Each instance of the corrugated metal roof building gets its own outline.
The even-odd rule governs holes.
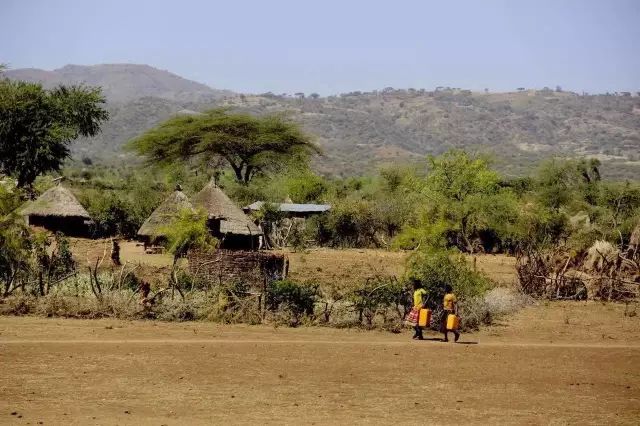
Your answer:
[[[286,203],[269,203],[283,212],[290,216],[299,217],[307,217],[312,215],[326,213],[331,209],[331,206],[326,204],[308,204]],[[244,207],[245,212],[258,211],[264,206],[265,202],[261,201],[257,201],[248,206]]]

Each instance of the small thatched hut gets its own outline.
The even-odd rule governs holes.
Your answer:
[[[152,213],[142,225],[136,234],[147,244],[152,243],[159,243],[166,238],[165,228],[179,218],[181,212],[186,209],[194,210],[188,198],[181,190],[179,185],[175,191],[160,204]]]
[[[192,199],[194,207],[203,209],[207,212],[209,226],[213,235],[220,240],[221,248],[230,249],[255,249],[259,248],[262,232],[240,208],[212,181],[211,181],[197,194]]]
[[[92,221],[91,216],[79,202],[70,190],[60,185],[58,185],[45,192],[35,200],[27,203],[20,213],[25,219],[27,225],[42,227],[54,232],[61,232],[67,235],[78,236],[85,236],[89,234]]]

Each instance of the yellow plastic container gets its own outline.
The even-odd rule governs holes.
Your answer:
[[[418,326],[423,327],[428,327],[430,323],[431,319],[431,311],[430,309],[422,308],[424,309],[420,309],[419,313],[418,322]]]
[[[457,330],[459,326],[459,317],[453,314],[449,314],[447,318],[446,328],[449,330],[454,331],[452,330]]]

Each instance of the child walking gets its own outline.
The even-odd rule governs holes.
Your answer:
[[[414,292],[413,293],[413,304],[412,309],[408,316],[407,320],[413,327],[415,332],[412,338],[420,340],[424,340],[422,328],[418,325],[419,319],[419,314],[421,309],[426,305],[428,292],[424,289],[421,281],[417,279],[413,279],[412,284]]]
[[[453,290],[451,286],[447,284],[445,287],[445,294],[443,300],[443,310],[441,318],[441,331],[444,335],[444,341],[447,342],[449,341],[448,336],[447,323],[447,319],[450,314],[458,315],[458,307],[457,298],[453,292]],[[460,333],[456,330],[451,330],[454,334],[455,338],[455,342],[459,341]]]

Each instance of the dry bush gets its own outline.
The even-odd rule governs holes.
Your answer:
[[[37,298],[31,295],[19,293],[0,300],[0,315],[12,315],[19,316],[31,314],[35,312],[37,304]]]
[[[612,244],[606,241],[598,240],[588,249],[584,263],[584,269],[588,272],[605,272],[610,266],[616,262],[620,254],[620,250]]]
[[[461,331],[476,330],[482,325],[489,325],[499,318],[513,313],[534,302],[532,298],[519,292],[501,287],[488,291],[484,296],[471,299],[460,305],[461,327]]]
[[[518,279],[519,289],[522,293],[536,297],[540,297],[544,295],[547,289],[546,277],[550,275],[553,269],[551,261],[551,255],[537,250],[530,250],[525,253],[518,254],[516,258],[516,268]]]
[[[185,292],[185,298],[173,297],[163,297],[153,308],[153,317],[165,321],[185,321],[204,320],[219,321],[223,322],[220,313],[219,304],[217,298],[214,294],[198,290]]]
[[[109,317],[123,319],[135,319],[140,311],[140,306],[136,303],[134,295],[128,291],[110,291],[103,293],[101,299],[83,296],[71,296],[58,293],[51,293],[36,300],[34,314],[50,317],[96,318],[100,318]]]
[[[217,283],[213,285],[185,285],[181,296],[167,288],[152,290],[142,303],[141,294],[130,285],[105,285],[99,295],[92,291],[90,281],[96,279],[85,274],[72,277],[58,284],[49,294],[42,296],[20,292],[2,300],[0,304],[0,314],[11,315],[24,315],[33,314],[52,317],[140,319],[148,318],[166,321],[192,321],[205,320],[224,323],[241,323],[252,324],[267,323],[290,326],[309,325],[323,325],[339,328],[352,327],[400,332],[404,328],[403,320],[410,306],[410,292],[403,283],[392,277],[376,277],[347,288],[331,287],[319,292],[317,288],[291,283],[287,286],[267,286],[266,290],[273,295],[253,291],[244,283]],[[469,297],[461,301],[462,326],[465,331],[491,322],[494,318],[512,312],[524,304],[522,297],[502,289],[493,289],[484,296]],[[97,277],[102,283],[110,283],[115,279],[110,273],[104,273]],[[437,312],[433,313],[432,328],[438,330]]]
[[[96,309],[96,305],[94,300],[86,297],[81,297],[67,296],[56,293],[51,293],[37,299],[35,314],[48,317],[63,317],[86,318],[99,318],[109,316],[103,314]]]

